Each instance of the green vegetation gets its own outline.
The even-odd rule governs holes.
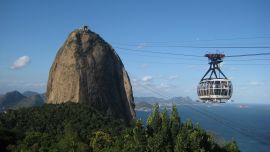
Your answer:
[[[94,152],[116,152],[120,151],[127,152],[142,152],[146,151],[153,152],[190,152],[195,151],[202,152],[206,151],[237,152],[239,151],[235,140],[224,145],[220,145],[216,144],[213,138],[197,125],[193,125],[190,120],[182,124],[176,108],[174,105],[170,116],[165,108],[161,113],[158,104],[154,105],[153,110],[147,121],[146,127],[141,120],[128,124],[120,120],[116,120],[101,113],[90,106],[85,104],[66,103],[57,105],[46,104],[40,107],[26,108],[15,110],[10,110],[5,113],[0,113],[0,152],[5,150],[17,152],[40,151],[45,152],[49,151],[54,152],[70,151],[75,152],[93,151]]]

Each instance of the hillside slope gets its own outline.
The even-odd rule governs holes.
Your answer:
[[[73,151],[84,152],[91,151],[98,152],[102,151],[123,152],[142,152],[144,151],[155,152],[205,151],[215,152],[213,151],[228,152],[228,151],[239,152],[235,142],[231,142],[225,145],[219,145],[214,142],[213,138],[197,125],[194,125],[189,121],[182,123],[175,106],[169,116],[166,111],[159,112],[159,106],[155,105],[151,114],[148,119],[147,125],[145,128],[141,121],[137,120],[136,124],[128,125],[121,121],[101,113],[88,104],[84,104],[67,102],[62,104],[46,104],[40,107],[24,108],[17,110],[9,110],[0,114],[0,151],[50,151]]]

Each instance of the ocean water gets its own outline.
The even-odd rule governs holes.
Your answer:
[[[237,143],[241,151],[246,152],[270,152],[270,104],[247,104],[243,105],[237,104],[196,104],[192,105],[189,104],[185,105],[181,105],[177,106],[177,108],[181,118],[181,121],[186,121],[187,119],[191,119],[193,123],[199,123],[200,126],[206,130],[213,133],[217,136],[220,141],[228,141],[234,139]],[[141,118],[145,122],[150,112],[141,111],[137,111],[137,118]]]

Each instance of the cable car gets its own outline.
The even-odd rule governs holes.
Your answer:
[[[225,56],[224,54],[206,54],[205,57],[208,57],[210,66],[208,70],[200,81],[197,90],[198,97],[204,102],[217,103],[224,103],[230,99],[232,95],[233,91],[233,89],[232,82],[224,75],[219,66]]]

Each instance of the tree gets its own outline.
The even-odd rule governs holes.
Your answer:
[[[228,143],[223,147],[226,152],[240,152],[240,151],[235,140],[232,141]]]
[[[85,152],[89,150],[89,148],[87,144],[83,143],[79,137],[77,132],[73,129],[73,126],[69,123],[65,126],[64,133],[63,137],[62,137],[57,145],[57,149],[60,151],[75,152],[80,151]]]
[[[187,152],[189,149],[188,134],[188,130],[186,128],[182,128],[178,133],[177,137],[176,138],[174,150],[174,152]]]
[[[54,138],[46,133],[36,132],[26,132],[24,139],[16,145],[9,145],[8,150],[13,151],[30,151],[34,152],[41,151],[49,151],[50,149],[51,143],[55,142]]]
[[[145,130],[145,128],[144,128],[141,120],[137,120],[136,123],[135,128],[133,130],[133,134],[135,135],[133,135],[135,143],[139,145],[147,145],[146,135]]]
[[[150,131],[150,129],[154,132],[152,133],[156,133],[160,131],[162,125],[161,124],[162,120],[161,119],[159,111],[159,105],[157,104],[156,103],[153,107],[153,109],[151,115],[148,117],[147,124],[149,128]]]
[[[23,137],[22,132],[18,131],[10,130],[9,129],[0,127],[0,151],[7,151],[7,149],[6,149],[8,145],[11,145],[16,144],[16,141],[21,138]],[[1,123],[0,125],[1,127]]]
[[[160,133],[162,137],[161,146],[162,144],[162,149],[164,149],[164,151],[168,151],[166,152],[172,151],[172,147],[173,147],[172,145],[173,143],[171,135],[169,123],[170,121],[168,115],[166,107],[161,114],[160,114],[162,122],[162,127]]]
[[[172,138],[173,145],[174,143],[175,145],[175,140],[179,131],[181,124],[180,117],[178,113],[176,105],[175,104],[172,106],[172,110],[170,120],[170,130]]]
[[[183,127],[189,130],[192,130],[193,128],[193,124],[191,119],[188,119],[183,125]]]
[[[107,148],[111,146],[112,146],[113,141],[112,140],[111,136],[109,134],[102,131],[97,131],[94,136],[91,140],[90,144],[94,152],[99,152],[105,148]]]
[[[133,130],[133,138],[135,142],[135,147],[134,145],[133,149],[136,149],[137,152],[142,152],[146,151],[147,147],[147,141],[146,136],[145,129],[143,125],[141,120],[137,120],[136,123],[135,128]]]

